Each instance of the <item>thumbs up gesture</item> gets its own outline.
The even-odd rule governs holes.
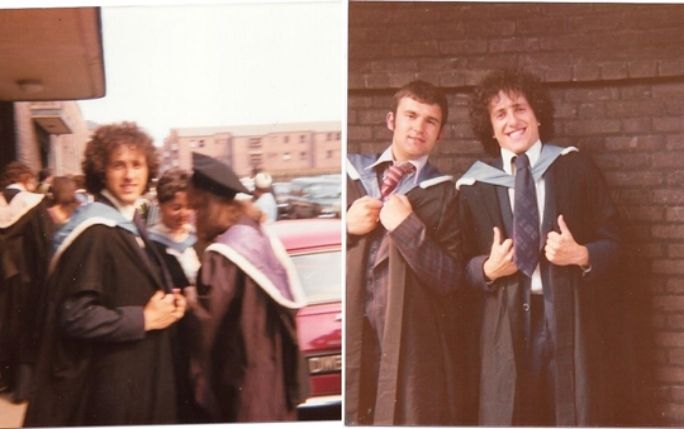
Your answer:
[[[563,215],[559,215],[557,220],[559,225],[560,233],[554,231],[548,232],[545,248],[545,255],[548,260],[555,265],[563,266],[572,265],[586,266],[589,265],[589,255],[586,246],[580,245],[576,242],[572,234],[564,220]]]
[[[514,261],[514,248],[512,240],[509,238],[501,242],[501,233],[498,227],[494,227],[493,241],[489,257],[485,262],[483,266],[483,270],[485,275],[488,280],[493,281],[499,278],[514,274],[518,269]]]

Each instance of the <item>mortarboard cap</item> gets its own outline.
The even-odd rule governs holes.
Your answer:
[[[192,184],[196,187],[227,198],[234,198],[237,193],[241,193],[252,194],[245,187],[230,166],[215,159],[199,153],[192,152],[193,166]]]

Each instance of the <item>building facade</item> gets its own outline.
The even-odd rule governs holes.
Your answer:
[[[265,170],[275,177],[283,178],[306,175],[336,173],[341,170],[341,122],[313,122],[307,123],[273,124],[269,125],[180,128],[171,129],[170,135],[164,140],[162,151],[162,170],[174,167],[180,167],[188,170],[192,169],[191,153],[197,152],[213,157],[231,165],[237,175],[244,177],[250,176],[254,169]]]

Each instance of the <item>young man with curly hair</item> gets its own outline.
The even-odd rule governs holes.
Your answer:
[[[479,355],[480,374],[479,423],[486,426],[537,425],[585,426],[609,423],[603,355],[599,306],[609,292],[621,245],[617,221],[618,214],[600,173],[595,166],[574,147],[564,148],[549,143],[553,129],[553,107],[547,90],[537,77],[524,71],[500,70],[486,76],[473,94],[471,109],[472,124],[487,153],[497,158],[492,165],[477,161],[457,183],[467,282],[476,291],[481,307],[478,321],[480,326]]]
[[[170,327],[184,315],[185,298],[170,286],[170,279],[161,259],[148,239],[135,205],[157,172],[158,164],[151,138],[132,122],[99,127],[88,142],[83,163],[87,190],[94,195],[95,201],[80,207],[65,226],[54,236],[48,279],[50,292],[37,371],[36,393],[30,400],[24,426],[54,426],[156,424],[176,422],[176,402]]]

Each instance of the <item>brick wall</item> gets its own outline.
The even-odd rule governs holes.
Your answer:
[[[467,102],[473,85],[490,69],[506,66],[521,66],[540,75],[550,86],[556,109],[555,126],[557,145],[576,145],[601,167],[623,217],[630,252],[624,266],[624,295],[615,300],[627,310],[623,330],[636,351],[633,359],[638,371],[634,386],[641,402],[636,411],[639,423],[684,426],[684,5],[588,4],[350,3],[349,10],[349,67],[348,152],[384,150],[391,136],[383,121],[394,89],[415,77],[433,82],[447,90],[450,107],[449,125],[436,153],[436,164],[443,170],[458,177],[475,159],[485,157],[468,123]]]

